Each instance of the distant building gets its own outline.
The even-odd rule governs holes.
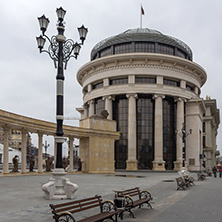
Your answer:
[[[20,151],[21,151],[21,146],[22,136],[21,131],[13,129],[12,128],[9,132],[9,146],[14,149]],[[29,162],[29,156],[31,155],[32,149],[31,141],[31,137],[30,133],[27,133],[26,138],[27,150],[27,154],[28,160]],[[4,144],[4,135],[3,130],[4,129],[0,128],[0,144]]]
[[[205,156],[208,168],[216,164],[217,147],[216,142],[217,131],[220,123],[219,111],[216,106],[216,100],[205,100],[200,97],[201,87],[206,83],[207,75],[204,69],[193,61],[192,51],[185,43],[178,39],[165,35],[158,31],[145,28],[130,29],[118,35],[104,39],[91,50],[91,61],[81,67],[77,74],[77,79],[83,89],[83,107],[77,109],[81,114],[82,119],[98,114],[105,109],[109,112],[108,119],[117,120],[117,130],[121,133],[120,140],[115,142],[115,168],[131,170],[143,169],[162,170],[180,170],[185,159],[185,163],[189,170],[201,170]],[[187,133],[192,129],[192,134],[186,136],[184,144],[181,137],[184,125]],[[204,124],[207,124],[207,131],[203,131]],[[186,144],[185,155],[183,157],[183,148]]]
[[[9,160],[9,163],[13,163],[12,160],[15,156],[16,154],[19,158],[19,163],[21,163],[21,152],[17,150],[10,147],[9,148],[8,156]],[[0,163],[3,163],[4,156],[3,151],[4,146],[1,144],[0,145]]]

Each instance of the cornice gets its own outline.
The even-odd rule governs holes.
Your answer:
[[[83,82],[87,79],[96,74],[103,72],[113,71],[119,69],[128,69],[143,68],[150,69],[148,68],[156,69],[169,70],[182,73],[188,75],[192,76],[194,78],[199,82],[201,86],[206,82],[207,76],[205,71],[202,67],[195,63],[191,61],[184,59],[178,57],[160,54],[146,53],[132,53],[128,54],[122,54],[104,57],[90,62],[86,64],[80,68],[77,74],[77,78],[80,84],[83,85]]]

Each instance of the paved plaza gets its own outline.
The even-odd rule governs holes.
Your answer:
[[[136,218],[132,218],[125,212],[123,222],[129,222],[133,221],[138,222],[150,221],[155,222],[206,222],[217,222],[222,221],[222,212],[221,208],[222,200],[222,178],[207,177],[205,181],[197,181],[197,177],[195,173],[190,174],[195,178],[196,185],[183,191],[177,191],[175,178],[179,175],[174,172],[128,172],[122,171],[112,175],[104,174],[85,174],[79,173],[67,175],[73,183],[77,184],[79,188],[76,194],[76,199],[86,198],[97,194],[102,195],[104,200],[113,200],[114,194],[113,190],[118,189],[130,188],[138,186],[143,190],[149,190],[154,198],[153,209],[148,209],[145,205],[142,209],[133,209]],[[70,200],[45,200],[41,189],[41,185],[47,182],[51,174],[37,175],[38,174],[27,175],[11,174],[4,176],[0,172],[0,221],[21,222],[19,221],[45,222],[54,221],[49,206],[50,203],[61,203]]]

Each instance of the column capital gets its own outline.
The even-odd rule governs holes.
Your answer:
[[[89,107],[89,103],[86,103],[81,106],[85,109],[87,109]]]
[[[45,134],[43,132],[39,131],[37,131],[38,136],[43,136]]]
[[[128,98],[133,97],[136,99],[138,98],[138,94],[136,93],[130,93],[126,94],[127,99]]]
[[[103,95],[102,100],[106,100],[106,99],[114,101],[115,100],[115,96],[113,95],[106,95],[108,96],[104,96]]]
[[[89,100],[87,103],[89,104],[87,105],[94,104],[95,104],[95,100],[93,99]]]
[[[185,102],[187,101],[187,99],[179,97],[174,97],[174,102],[182,101]]]
[[[9,131],[11,128],[7,125],[6,125],[2,127],[4,131]]]
[[[21,133],[23,134],[25,134],[29,131],[27,130],[23,128],[22,128]]]
[[[162,98],[160,99],[164,99],[165,97],[165,95],[161,94],[154,94],[152,98],[155,100],[160,97]]]

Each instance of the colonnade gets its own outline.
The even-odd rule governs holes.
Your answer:
[[[9,127],[3,127],[4,138],[4,142],[3,157],[4,155],[3,164],[3,173],[5,174],[9,173],[9,154],[8,156],[9,148],[9,131],[12,129]],[[28,131],[23,129],[24,130],[21,130],[22,139],[21,146],[21,173],[26,173],[27,171],[27,147],[26,143],[27,139],[27,135]],[[38,173],[42,173],[43,171],[43,158],[42,153],[43,155],[42,148],[42,144],[44,132],[39,132],[38,135]],[[68,172],[72,173],[73,171],[73,147],[74,137],[70,136],[69,139],[69,167]],[[56,144],[55,142],[54,151],[54,166],[56,163],[55,164],[56,159]]]
[[[163,100],[166,96],[161,94],[156,94],[152,96],[155,101],[155,115],[154,120],[155,121],[154,128],[155,126],[154,133],[154,144],[155,154],[153,164],[153,170],[165,170],[165,162],[163,159]],[[136,159],[137,154],[136,141],[137,140],[136,135],[136,100],[138,96],[135,92],[130,94],[125,94],[128,99],[128,153],[127,166],[127,170],[137,170],[137,157]],[[185,120],[184,111],[184,104],[187,100],[183,98],[175,98],[175,102],[177,103],[177,127],[178,133],[182,128]],[[174,163],[174,170],[180,170],[182,166],[183,161],[182,144],[182,139],[179,137],[177,137],[176,146],[176,154],[177,152],[176,160]],[[112,112],[112,102],[115,98],[115,96],[110,95],[108,96],[104,96],[102,100],[105,100],[105,108],[109,114],[108,119],[113,119]],[[88,106],[84,106],[81,111],[82,115],[82,119],[87,117],[87,109],[89,109],[88,115],[90,116],[94,115],[95,104],[93,99],[88,102]]]

